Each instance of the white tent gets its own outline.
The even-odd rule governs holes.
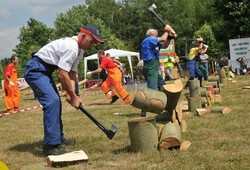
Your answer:
[[[127,57],[129,62],[130,69],[131,71],[132,79],[134,78],[133,75],[132,64],[131,60],[131,56],[136,56],[140,61],[140,54],[136,52],[127,51],[115,49],[110,49],[105,51],[105,54],[108,53],[110,54],[110,57]],[[84,68],[85,78],[86,80],[87,66],[87,61],[90,60],[98,60],[98,67],[99,65],[99,59],[97,55],[98,54],[94,54],[90,56],[84,58]]]

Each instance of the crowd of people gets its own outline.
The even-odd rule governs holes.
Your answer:
[[[96,43],[104,43],[100,36],[99,31],[94,25],[86,25],[80,29],[80,31],[76,36],[58,39],[47,44],[37,51],[33,53],[32,58],[27,62],[24,73],[24,78],[34,92],[35,96],[43,107],[44,114],[43,118],[44,129],[43,152],[47,155],[59,155],[66,152],[60,145],[73,145],[76,141],[73,139],[68,139],[64,136],[61,116],[62,114],[62,105],[59,93],[51,74],[58,69],[58,79],[66,93],[66,101],[78,110],[82,102],[79,96],[77,68],[80,60],[84,54],[84,50],[91,48]],[[138,62],[137,68],[145,80],[148,89],[157,90],[161,91],[166,79],[173,80],[173,67],[176,66],[180,74],[180,77],[184,78],[184,72],[179,62],[179,58],[176,53],[167,53],[164,59],[158,56],[164,56],[164,51],[168,48],[171,41],[174,38],[175,32],[169,25],[166,25],[163,34],[159,37],[157,29],[148,29],[145,38],[141,44],[141,61]],[[87,72],[87,75],[98,74],[105,74],[101,87],[104,93],[113,105],[120,97],[126,105],[131,102],[131,97],[123,86],[128,81],[126,76],[128,76],[125,64],[121,62],[119,58],[111,56],[103,50],[99,50],[97,54],[101,65],[96,70]],[[203,38],[199,37],[194,42],[188,56],[187,67],[189,74],[189,81],[197,77],[200,81],[200,86],[202,86],[202,79],[207,80],[209,73],[209,58],[207,54],[208,46],[203,43]],[[17,75],[17,70],[18,56],[14,54],[11,58],[11,63],[6,67],[4,75],[4,96],[7,110],[10,114],[19,109],[20,93],[18,88]],[[241,63],[239,71],[246,73],[247,61],[244,56],[236,60]],[[228,65],[228,59],[225,55],[219,62],[221,67]],[[145,117],[147,113],[143,110],[141,110],[140,116]],[[119,96],[116,95],[112,89],[113,87]]]

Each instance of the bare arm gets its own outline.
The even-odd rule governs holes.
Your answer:
[[[92,72],[91,70],[92,74],[96,74],[101,73],[103,69],[100,67],[99,68],[93,71]]]

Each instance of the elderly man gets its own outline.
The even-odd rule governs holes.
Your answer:
[[[43,106],[44,116],[44,139],[43,152],[47,155],[59,155],[65,153],[65,150],[60,147],[61,144],[71,145],[75,143],[75,140],[70,140],[65,138],[63,132],[63,127],[61,118],[62,108],[60,97],[51,74],[57,69],[59,69],[58,74],[58,79],[67,95],[67,102],[77,109],[79,108],[81,102],[75,91],[75,84],[78,64],[84,53],[85,49],[91,48],[94,43],[103,43],[105,42],[99,38],[99,30],[95,27],[91,25],[87,25],[81,28],[77,36],[69,37],[58,39],[49,43],[43,47],[37,52],[33,54],[32,58],[26,65],[25,74],[24,72],[25,79],[34,92],[36,97]]]
[[[170,43],[170,41],[172,38],[174,33],[175,33],[173,29],[168,25],[167,25],[164,30],[165,30],[164,34],[162,36],[158,37],[158,31],[155,29],[151,29],[147,30],[146,35],[147,36],[143,41],[141,45],[141,57],[144,63],[143,70],[143,74],[145,78],[147,85],[148,89],[160,90],[164,82],[161,75],[158,72],[160,64],[159,61],[159,50],[162,48],[167,48]],[[146,116],[146,112],[142,110],[141,115],[142,117]]]

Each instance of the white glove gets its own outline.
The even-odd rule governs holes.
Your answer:
[[[204,47],[207,48],[208,48],[208,45],[204,44]]]
[[[86,75],[91,75],[92,74],[91,70],[90,72],[87,72]]]
[[[9,81],[10,86],[14,87],[16,85],[11,81]]]

